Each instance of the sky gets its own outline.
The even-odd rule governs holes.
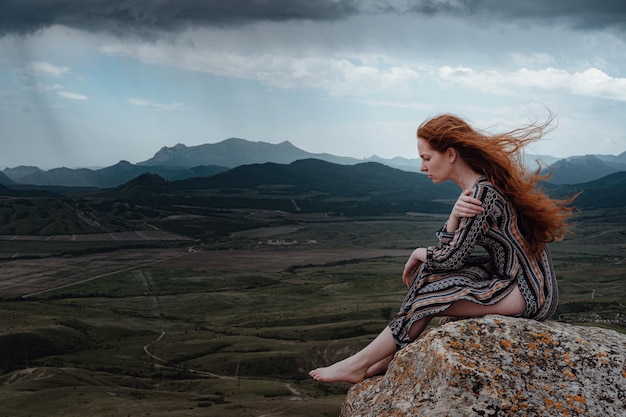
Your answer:
[[[274,143],[288,141],[305,151],[363,158],[371,156],[417,158],[415,130],[422,121],[444,112],[459,115],[481,130],[504,131],[555,115],[555,130],[526,150],[530,153],[560,157],[589,154],[619,154],[626,151],[626,2],[622,0],[93,0],[0,0],[0,169],[26,165],[48,168],[108,167],[122,160],[137,163],[151,158],[162,146],[213,144],[232,137]]]

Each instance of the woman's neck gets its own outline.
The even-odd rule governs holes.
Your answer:
[[[455,183],[463,190],[471,189],[478,178],[479,178],[483,175],[466,166],[459,168],[451,180]]]

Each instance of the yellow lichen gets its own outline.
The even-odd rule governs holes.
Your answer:
[[[575,378],[575,375],[568,369],[566,369],[563,373],[564,375],[570,378]]]
[[[548,334],[544,333],[538,333],[532,332],[531,334],[536,340],[539,343],[549,344],[553,342],[553,339]]]
[[[602,365],[608,365],[609,363],[608,356],[608,352],[604,351],[606,352],[599,352],[594,355],[599,359],[599,360]]]
[[[586,399],[579,395],[568,395],[570,394],[566,395],[566,396],[568,404],[572,405],[575,401],[576,402],[583,404],[586,404]]]
[[[509,350],[512,346],[512,345],[511,341],[507,340],[502,340],[500,343],[501,347],[507,350]]]
[[[462,351],[464,350],[464,346],[463,343],[460,342],[455,340],[451,340],[450,342],[449,340],[448,347],[451,347],[449,348]]]

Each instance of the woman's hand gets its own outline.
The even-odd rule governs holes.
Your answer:
[[[451,213],[451,215],[457,218],[472,217],[480,213],[484,210],[481,201],[471,196],[473,190],[470,189],[463,191],[456,201]]]
[[[407,261],[403,272],[402,279],[403,282],[409,289],[419,269],[423,262],[420,258],[425,257],[425,248],[416,248],[413,252]]]

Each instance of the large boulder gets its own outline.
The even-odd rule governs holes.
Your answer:
[[[422,337],[397,353],[385,375],[366,380],[351,387],[343,405],[341,417],[432,416],[460,417],[477,416],[607,416],[626,416],[626,336],[615,331],[592,327],[584,327],[555,322],[538,322],[533,320],[491,315],[486,317],[455,321],[440,325],[426,332]]]

